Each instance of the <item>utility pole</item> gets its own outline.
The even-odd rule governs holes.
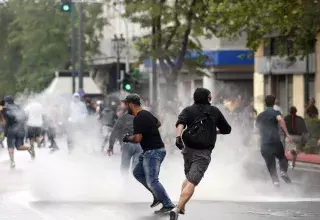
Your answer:
[[[75,18],[76,10],[75,3],[72,2],[71,5],[71,22],[72,30],[71,47],[71,54],[72,72],[72,93],[74,94],[76,90],[76,80],[75,82],[76,75],[75,71],[76,55],[76,35],[75,22]]]
[[[120,70],[120,64],[121,54],[123,49],[126,45],[126,42],[124,38],[122,33],[119,38],[117,35],[114,35],[114,38],[112,39],[114,50],[116,53],[116,61],[117,59],[116,68],[117,80],[118,86],[118,88],[121,92],[122,88],[122,82],[124,73],[121,73]]]
[[[78,45],[79,51],[79,88],[78,88],[79,90],[83,89],[83,81],[84,63],[84,44],[84,16],[83,3],[81,2],[79,2],[79,43],[79,47]]]

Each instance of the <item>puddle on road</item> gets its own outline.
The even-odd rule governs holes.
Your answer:
[[[284,217],[292,217],[297,218],[306,217],[304,218],[315,217],[320,216],[319,214],[313,213],[307,213],[300,211],[293,211],[289,210],[283,211],[277,211],[267,210],[269,211],[261,212],[249,211],[248,214],[263,216],[267,216]]]

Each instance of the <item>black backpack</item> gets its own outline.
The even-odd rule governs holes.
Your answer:
[[[215,140],[216,138],[214,134],[214,130],[216,127],[212,116],[209,111],[210,110],[204,109],[205,108],[199,106],[202,114],[189,126],[183,131],[182,136],[182,140],[185,147],[195,148],[200,149],[205,149],[210,148],[210,146],[214,145]]]

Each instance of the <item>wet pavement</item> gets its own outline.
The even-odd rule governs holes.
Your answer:
[[[157,216],[153,214],[154,209],[150,209],[148,202],[150,197],[143,188],[134,182],[125,182],[126,189],[130,186],[134,188],[127,197],[118,196],[124,189],[116,187],[121,183],[117,179],[112,181],[114,174],[102,178],[103,173],[107,170],[119,171],[119,157],[111,157],[95,156],[93,160],[89,158],[75,160],[61,153],[54,155],[49,154],[46,149],[40,150],[36,161],[32,162],[26,152],[18,152],[16,161],[17,167],[14,171],[9,169],[9,162],[6,158],[6,152],[0,152],[0,220],[115,220],[156,220],[169,219],[169,216]],[[277,190],[272,187],[264,166],[260,163],[250,163],[244,166],[245,174],[251,181],[243,181],[244,173],[235,172],[236,166],[224,166],[222,170],[218,163],[211,165],[213,166],[197,190],[193,200],[187,207],[186,215],[178,217],[182,220],[262,220],[266,219],[275,220],[303,219],[310,220],[320,220],[320,171],[315,169],[299,169],[288,172],[295,182],[290,186],[284,186]],[[178,192],[183,176],[181,162],[175,159],[175,156],[168,156],[160,176],[165,186],[172,198],[178,198]],[[111,198],[115,201],[101,199],[106,197]],[[83,161],[91,166],[83,166]],[[68,164],[65,160],[72,160]],[[217,161],[216,157],[213,161]]]
[[[8,199],[9,197],[2,196],[0,200],[0,219],[35,220],[41,219],[56,220],[104,220],[108,219],[113,220],[156,220],[169,219],[169,216],[158,216],[153,214],[147,203],[122,203],[76,202],[57,202],[44,201],[30,202],[26,203],[22,201],[18,202]],[[249,202],[199,201],[193,201],[188,205],[186,215],[178,217],[179,219],[192,220],[210,220],[214,219],[225,220],[260,220],[264,219],[277,220],[301,219],[312,220],[316,220],[320,219],[320,202],[255,202],[247,203]]]

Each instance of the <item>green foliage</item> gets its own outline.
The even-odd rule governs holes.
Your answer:
[[[153,29],[153,33],[148,34],[139,38],[136,43],[136,47],[140,52],[142,60],[151,57],[153,57],[159,60],[162,68],[165,70],[171,69],[164,73],[172,73],[165,76],[175,78],[177,74],[185,63],[194,66],[204,65],[201,59],[197,60],[185,59],[186,52],[194,50],[201,51],[201,45],[198,39],[201,36],[208,35],[208,30],[212,28],[204,23],[204,19],[208,12],[208,1],[204,0],[177,0],[173,1],[163,0],[125,0],[126,12],[125,16],[134,23],[138,23],[144,28]],[[168,80],[175,83],[175,80]]]
[[[54,1],[43,0],[35,1],[25,1],[22,6],[20,0],[11,0],[6,3],[0,5],[0,95],[22,91],[26,89],[37,92],[42,90],[46,87],[53,77],[54,70],[64,69],[71,56],[70,52],[71,26],[71,14],[60,12],[60,1]],[[102,36],[101,31],[106,22],[100,15],[102,12],[102,4],[85,4],[85,37],[86,41],[85,50],[86,59],[89,60],[93,55],[98,53],[99,42]]]
[[[210,8],[209,6],[210,16],[206,16],[206,23],[218,29],[214,34],[219,37],[228,37],[232,39],[239,37],[240,34],[247,33],[247,46],[253,50],[256,50],[264,37],[272,35],[280,36],[293,42],[291,53],[291,57],[300,56],[304,56],[314,50],[315,39],[320,29],[320,21],[319,19],[320,5],[319,1],[307,0],[248,0],[244,1],[230,0],[210,0]],[[282,46],[280,55],[285,55],[285,48]]]

